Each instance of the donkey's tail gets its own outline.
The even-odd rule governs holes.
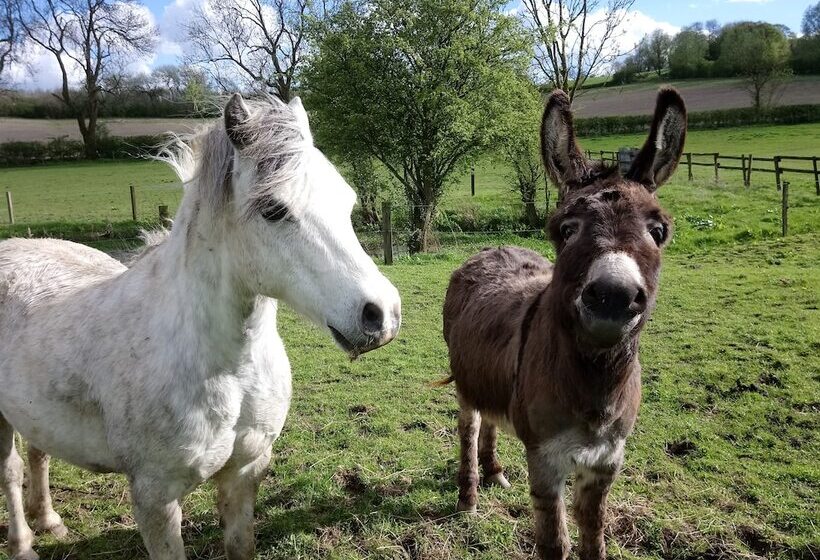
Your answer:
[[[454,375],[451,374],[449,377],[442,379],[437,381],[431,382],[431,386],[434,387],[438,388],[439,387],[443,387],[449,384],[455,380]]]

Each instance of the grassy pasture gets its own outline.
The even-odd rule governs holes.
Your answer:
[[[808,176],[792,176],[791,236],[780,239],[780,201],[771,175],[759,176],[749,191],[740,186],[740,172],[726,172],[720,185],[713,185],[710,168],[699,168],[691,184],[681,172],[658,192],[662,203],[675,217],[676,233],[666,254],[658,308],[643,337],[644,397],[637,429],[627,445],[626,464],[610,499],[609,555],[621,559],[814,559],[820,556],[820,311],[820,201]],[[447,375],[447,354],[441,335],[441,305],[449,274],[480,246],[518,243],[552,256],[552,248],[539,236],[454,234],[442,236],[443,249],[435,254],[401,258],[384,271],[402,293],[404,317],[400,337],[385,348],[350,363],[325,334],[284,309],[279,321],[294,371],[294,403],[283,435],[274,445],[274,458],[257,503],[257,540],[260,559],[520,559],[533,557],[532,522],[522,448],[514,439],[502,434],[498,447],[513,489],[481,489],[478,517],[455,516],[457,455],[456,404],[452,388],[434,389],[428,383]],[[153,219],[159,203],[177,205],[180,193],[168,169],[151,162],[115,162],[0,170],[0,190],[12,187],[19,221],[76,231],[114,223],[114,231],[130,218],[128,183],[137,180],[141,213]],[[84,558],[130,559],[144,556],[121,476],[91,474],[54,460],[52,482],[56,505],[72,534],[65,544],[41,537],[37,549],[43,559]],[[688,150],[814,155],[820,144],[820,124],[690,133]],[[488,158],[477,163],[477,197],[469,197],[469,173],[461,176],[444,199],[443,211],[460,213],[519,212],[516,196],[506,185],[504,166]],[[224,558],[212,487],[207,484],[185,499],[183,528],[190,558]],[[584,139],[583,146],[595,150],[637,144],[641,137]],[[6,511],[0,498],[0,558],[4,558]],[[101,242],[109,248],[123,243],[109,240]]]
[[[609,553],[614,559],[813,558],[820,552],[817,525],[820,490],[820,324],[817,273],[820,249],[815,233],[696,252],[674,251],[666,257],[658,309],[643,338],[644,398],[636,431],[628,443],[625,467],[610,500]],[[295,381],[292,411],[283,436],[275,443],[273,460],[258,501],[257,532],[260,558],[271,559],[520,559],[532,557],[533,541],[525,464],[520,443],[502,434],[499,449],[513,489],[481,489],[477,518],[455,516],[457,455],[456,404],[452,388],[434,389],[428,383],[445,375],[448,360],[441,334],[440,305],[449,274],[480,244],[506,242],[525,244],[550,256],[552,250],[543,240],[483,238],[468,246],[401,261],[383,269],[403,294],[404,321],[400,337],[386,348],[351,362],[331,344],[330,337],[284,310],[280,325],[292,361]],[[88,473],[55,460],[52,480],[57,507],[72,533],[68,543],[40,539],[41,558],[137,558],[145,554],[130,511],[123,477]],[[221,533],[215,513],[213,488],[207,484],[185,499],[184,531],[190,558],[221,559]]]

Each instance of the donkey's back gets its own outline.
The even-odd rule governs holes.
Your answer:
[[[448,345],[452,377],[458,387],[459,394],[477,408],[505,414],[512,388],[521,340],[522,325],[527,321],[527,314],[540,294],[545,290],[552,278],[552,264],[536,252],[525,248],[509,246],[482,250],[453,273],[446,294],[443,313],[444,337]]]

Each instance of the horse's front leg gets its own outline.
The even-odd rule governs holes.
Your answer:
[[[181,526],[182,512],[178,500],[181,496],[171,488],[163,478],[158,476],[138,476],[132,478],[130,486],[135,517],[145,545],[151,560],[185,560],[185,554],[183,540],[181,534]]]
[[[607,495],[618,470],[617,466],[608,466],[604,468],[578,468],[576,475],[573,504],[574,516],[579,527],[580,539],[580,547],[579,556],[581,560],[605,560],[606,552],[604,533]]]
[[[535,448],[527,451],[527,459],[530,482],[530,491],[533,507],[536,547],[539,558],[543,560],[565,560],[569,553],[569,540],[566,524],[565,506],[563,496],[566,478],[568,474],[549,462],[541,450]]]
[[[270,462],[271,453],[269,445],[265,452],[255,460],[240,467],[228,465],[214,477],[218,492],[218,506],[224,526],[224,538],[227,560],[249,560],[255,557],[254,511],[259,486],[264,478]]]
[[[31,445],[30,444],[28,450],[30,487],[26,501],[26,511],[29,517],[33,521],[35,529],[39,531],[48,531],[58,538],[63,538],[69,534],[59,515],[54,511],[49,486],[49,466],[50,458],[47,454]]]

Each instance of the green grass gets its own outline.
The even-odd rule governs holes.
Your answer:
[[[811,558],[820,552],[816,523],[820,492],[820,444],[816,435],[820,413],[820,288],[817,283],[820,243],[813,233],[706,252],[671,254],[665,262],[658,308],[643,337],[644,397],[637,429],[627,445],[626,464],[610,499],[609,552],[613,558],[747,558],[746,553],[771,558]],[[477,518],[454,516],[457,442],[455,431],[457,405],[452,388],[434,389],[428,384],[447,373],[447,354],[441,335],[440,305],[450,272],[473,251],[469,248],[399,261],[383,270],[403,294],[404,321],[397,341],[352,363],[333,346],[329,337],[285,310],[280,325],[294,368],[294,401],[284,434],[274,445],[274,458],[257,503],[257,537],[260,559],[368,558],[501,559],[530,557],[534,543],[522,445],[502,435],[499,449],[513,489],[481,489]],[[55,461],[52,473],[57,507],[73,535],[67,544],[43,538],[38,548],[42,558],[135,558],[144,554],[132,520],[123,477],[91,474]],[[186,498],[184,532],[191,558],[221,558],[221,533],[213,505],[214,489],[208,484]],[[544,240],[507,239],[552,254]]]

